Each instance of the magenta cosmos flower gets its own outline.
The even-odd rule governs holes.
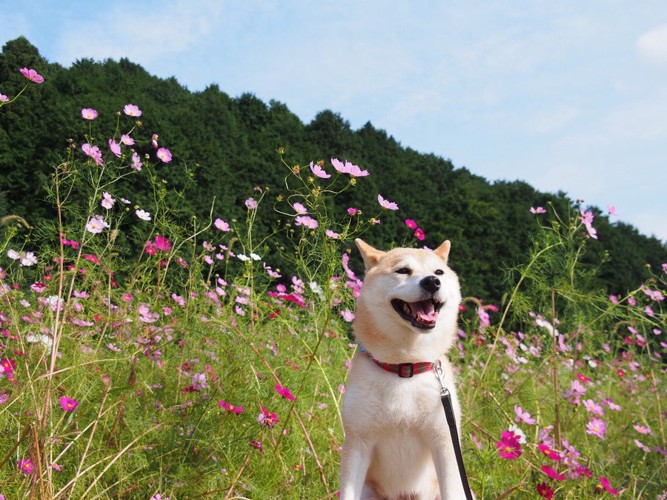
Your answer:
[[[77,408],[78,404],[78,401],[72,398],[66,397],[67,396],[62,396],[59,400],[61,406],[63,410],[68,412],[73,411]]]
[[[545,465],[541,467],[541,469],[546,475],[552,479],[561,481],[566,479],[566,478],[565,474],[560,474],[550,467],[549,467]]]
[[[517,459],[522,453],[518,435],[511,431],[503,431],[501,434],[501,440],[497,442],[497,449],[500,457],[509,460]]]
[[[228,403],[223,400],[219,400],[218,403],[224,410],[230,413],[239,414],[244,412],[245,408],[241,406],[236,406],[232,404]]]
[[[267,409],[262,406],[261,408],[261,412],[258,416],[257,420],[259,424],[264,425],[268,427],[274,427],[280,421],[275,413],[270,413]]]
[[[275,388],[278,393],[283,397],[289,400],[294,401],[296,400],[295,396],[293,395],[289,389],[289,388],[285,387],[280,384],[277,384]]]
[[[545,481],[536,485],[536,489],[538,494],[543,498],[549,499],[553,499],[554,495],[554,492]]]
[[[28,459],[22,459],[18,461],[18,467],[24,474],[28,475],[33,473],[34,471],[34,466],[30,458],[26,458]]]
[[[44,77],[39,74],[36,70],[23,67],[20,71],[23,76],[34,83],[39,84],[43,83],[44,81]]]

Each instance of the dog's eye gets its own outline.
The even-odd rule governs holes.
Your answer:
[[[411,274],[411,272],[410,268],[406,267],[404,267],[397,269],[395,272],[398,274],[407,274],[407,275]]]
[[[445,272],[441,269],[437,269],[435,272],[436,275],[443,275],[444,273]]]

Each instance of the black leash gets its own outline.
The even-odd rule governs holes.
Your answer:
[[[467,500],[473,500],[465,469],[453,408],[450,391],[444,385],[442,378],[443,373],[439,362],[434,369],[436,376],[441,386],[441,400],[450,432],[458,467],[459,473]]]

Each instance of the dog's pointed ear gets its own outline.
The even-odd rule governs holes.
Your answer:
[[[365,242],[358,237],[355,241],[356,245],[359,250],[363,260],[366,271],[374,266],[375,266],[380,259],[385,253],[373,247]]]
[[[445,264],[448,260],[448,256],[451,248],[451,243],[449,240],[445,240],[440,246],[436,248],[434,252],[437,255],[445,261]]]

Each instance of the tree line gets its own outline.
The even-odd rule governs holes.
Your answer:
[[[285,104],[272,100],[266,103],[249,93],[232,98],[213,83],[201,92],[191,92],[174,78],[159,79],[128,59],[100,61],[81,59],[68,68],[46,61],[25,37],[6,42],[0,55],[0,92],[14,96],[26,82],[17,69],[30,66],[47,78],[39,91],[25,94],[19,101],[0,110],[0,215],[17,214],[33,225],[54,218],[54,207],[46,200],[44,185],[49,182],[54,164],[75,133],[79,142],[88,128],[79,115],[82,108],[93,107],[99,111],[102,130],[114,130],[117,111],[130,101],[143,109],[142,125],[146,130],[159,131],[160,142],[168,145],[175,160],[160,173],[171,188],[183,193],[181,207],[183,216],[208,217],[213,197],[217,200],[216,212],[230,219],[245,217],[244,201],[258,186],[275,197],[283,192],[285,171],[276,150],[284,147],[286,160],[306,166],[310,162],[333,157],[348,160],[372,172],[354,190],[337,199],[341,213],[351,204],[370,214],[376,213],[378,192],[399,204],[398,215],[385,217],[368,236],[368,242],[384,248],[397,243],[419,244],[404,224],[404,219],[415,219],[426,234],[425,244],[433,247],[445,239],[452,240],[451,266],[460,273],[464,294],[498,301],[504,288],[503,270],[521,261],[531,246],[531,236],[540,228],[529,208],[551,204],[563,213],[577,204],[564,193],[541,193],[523,181],[489,181],[436,155],[415,152],[369,122],[356,131],[340,114],[324,109],[309,123],[303,123]],[[646,277],[646,265],[657,271],[667,259],[667,246],[657,238],[645,236],[629,224],[613,222],[596,207],[592,207],[599,239],[589,241],[591,263],[604,255],[600,276],[609,293],[621,293],[634,288]],[[148,186],[138,181],[133,187],[132,200],[150,199]],[[270,221],[260,221],[269,232]],[[544,214],[542,223],[548,223],[550,214]],[[188,176],[178,166],[187,166]]]

